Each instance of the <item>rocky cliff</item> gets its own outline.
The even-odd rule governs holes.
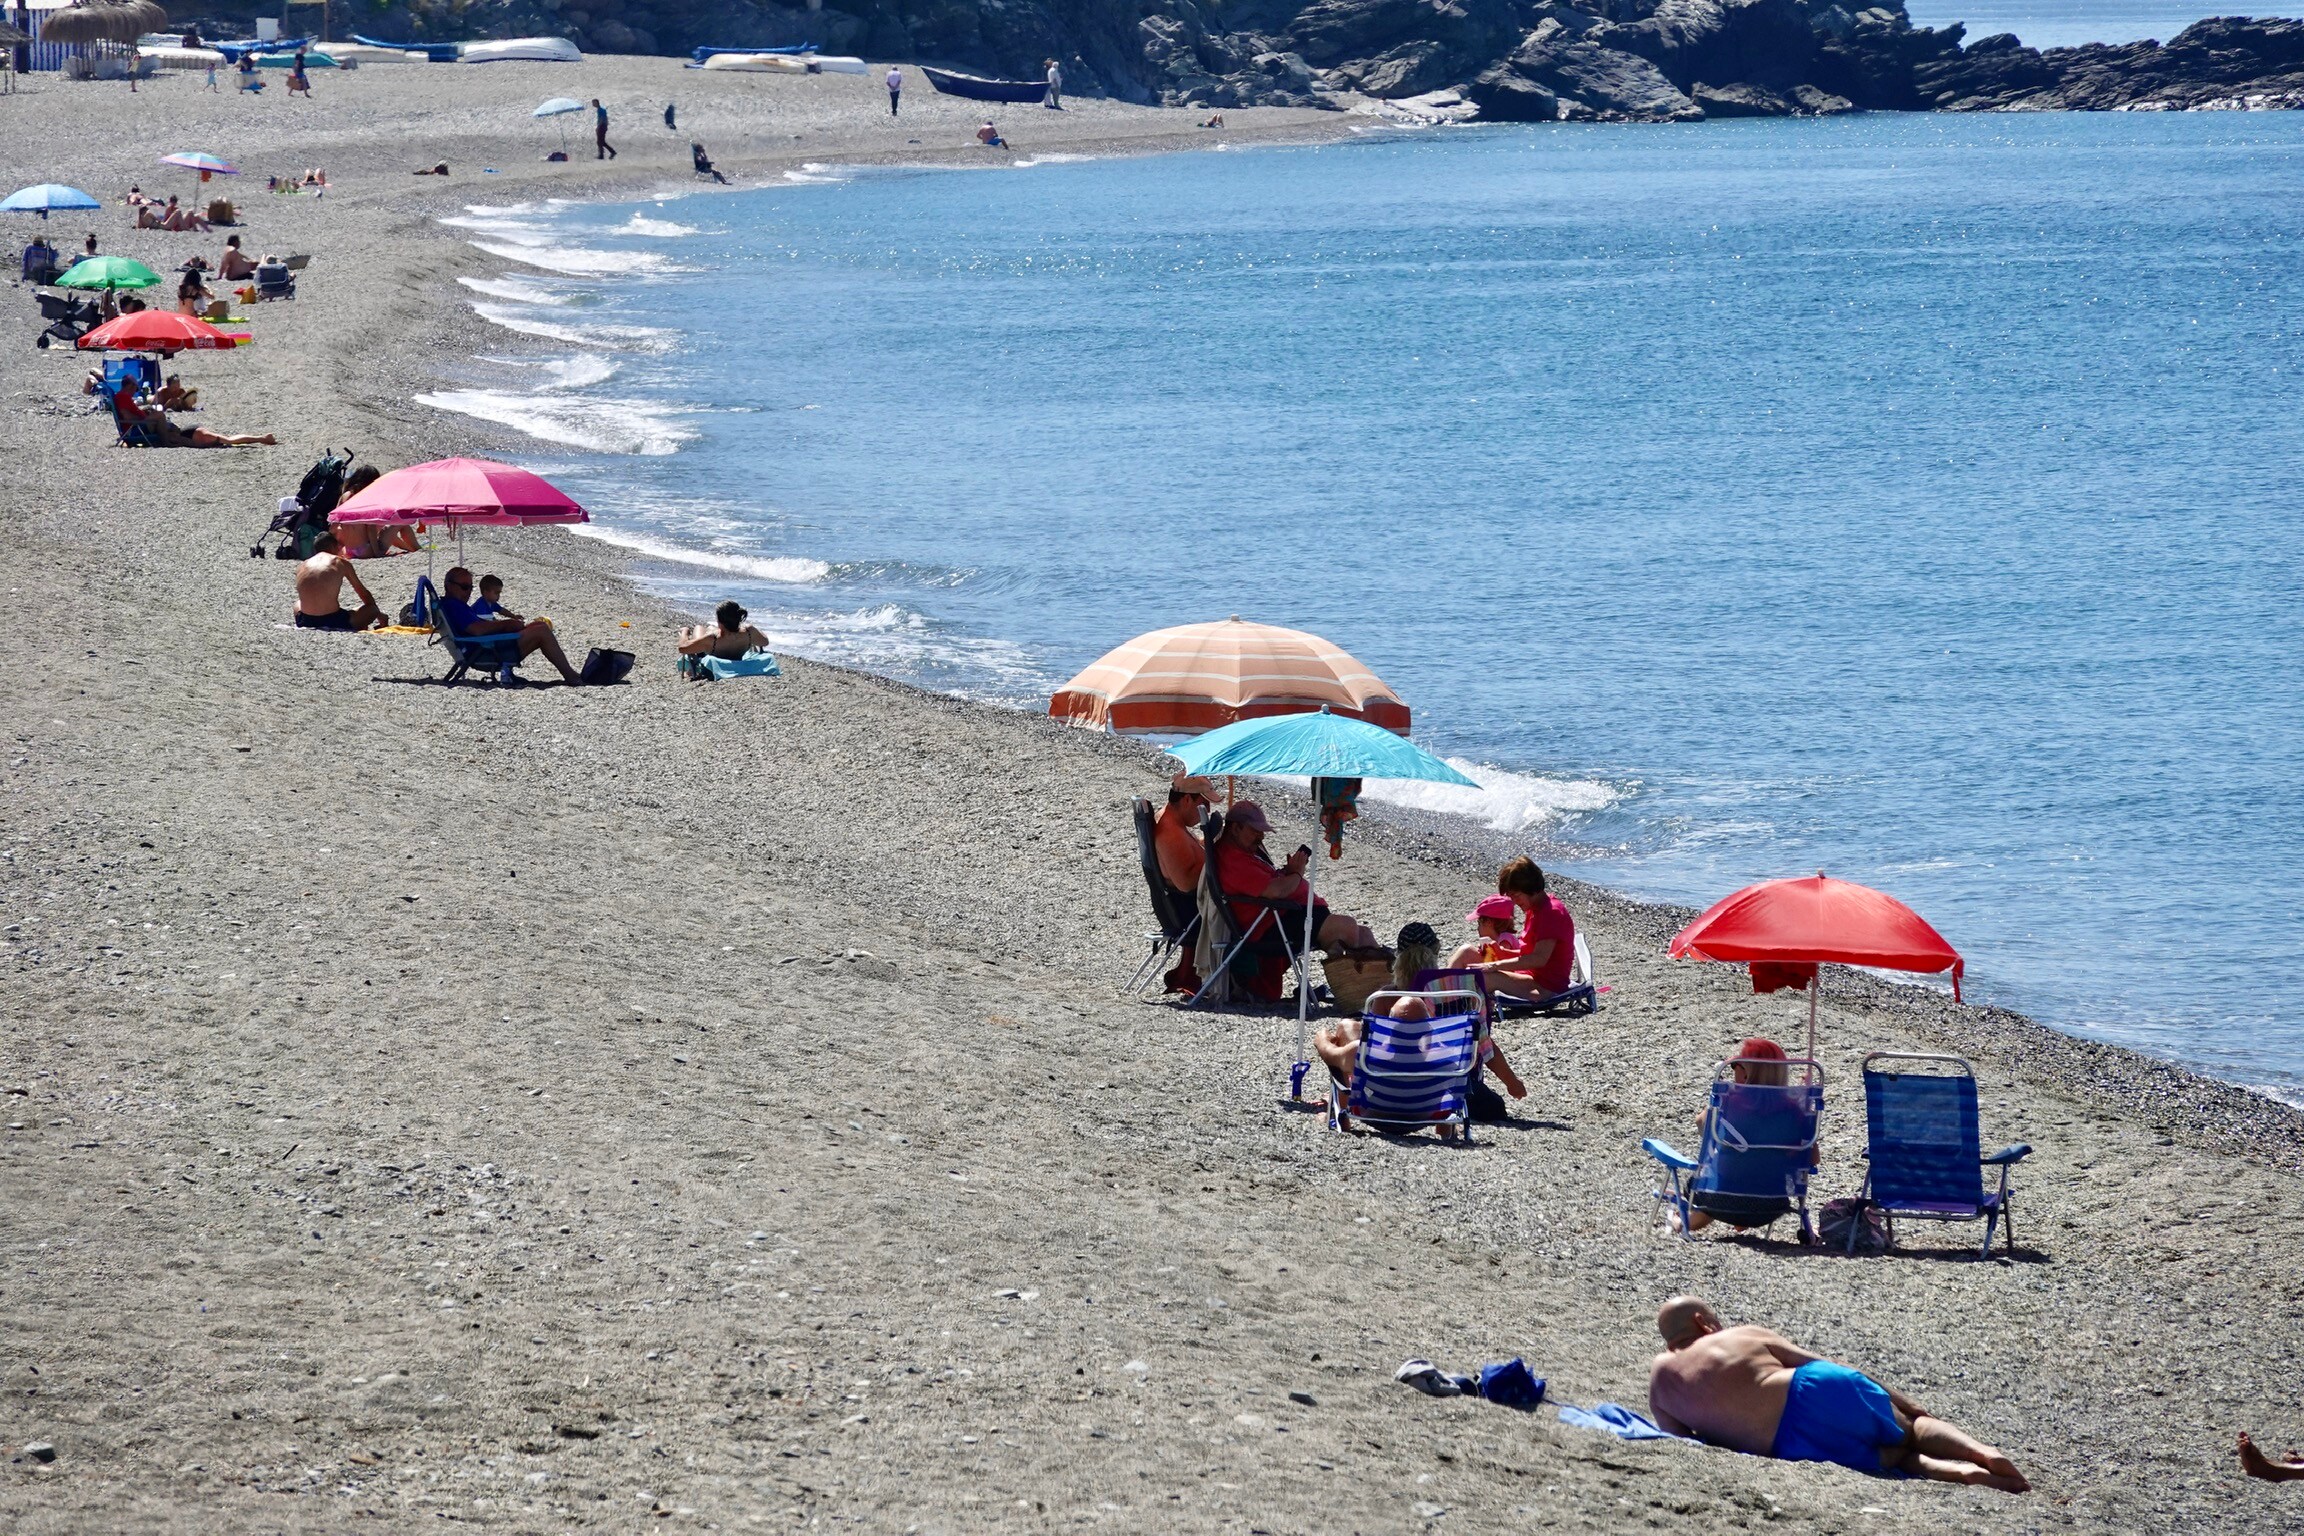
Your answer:
[[[358,31],[431,37],[567,35],[590,51],[683,53],[695,46],[814,42],[829,51],[943,64],[1003,76],[1034,76],[1047,56],[1063,58],[1072,92],[1179,106],[1333,106],[1352,93],[1397,100],[1455,88],[1488,119],[1662,121],[1883,110],[2161,110],[2304,106],[2304,21],[2219,18],[2199,22],[2169,41],[2035,51],[2006,33],[1966,44],[1963,27],[1914,28],[1899,0],[1852,9],[1860,0],[818,0],[817,10],[757,0],[369,0],[358,7]]]

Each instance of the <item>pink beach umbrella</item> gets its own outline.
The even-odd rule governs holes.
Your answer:
[[[456,530],[462,562],[462,529],[467,524],[504,526],[589,522],[586,510],[542,477],[518,467],[483,459],[456,458],[413,465],[383,475],[365,489],[341,503],[329,514],[331,524],[380,524],[446,523]]]

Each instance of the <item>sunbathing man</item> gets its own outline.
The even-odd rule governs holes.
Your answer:
[[[197,426],[188,428],[175,424],[159,409],[143,410],[138,418],[160,446],[202,448],[276,445],[277,439],[273,434],[227,434]]]
[[[1216,850],[1219,877],[1243,932],[1265,908],[1265,903],[1294,901],[1294,905],[1271,908],[1292,948],[1303,949],[1303,896],[1307,885],[1303,875],[1312,855],[1309,847],[1298,847],[1283,866],[1275,866],[1262,849],[1270,824],[1256,802],[1243,800],[1233,806]],[[1379,948],[1372,932],[1353,918],[1332,911],[1325,902],[1314,901],[1313,942],[1331,954]]]
[[[1166,804],[1155,820],[1153,837],[1156,860],[1167,888],[1188,904],[1196,902],[1205,855],[1196,831],[1214,797],[1214,785],[1206,778],[1180,773],[1173,776]],[[1163,977],[1164,991],[1193,995],[1201,986],[1191,947],[1185,946],[1176,965]]]
[[[758,629],[746,623],[747,610],[733,600],[726,600],[715,611],[717,626],[684,626],[679,630],[677,649],[681,656],[714,656],[736,661],[752,650],[768,648],[769,640]]]
[[[218,268],[218,276],[227,281],[240,281],[251,277],[255,274],[257,264],[249,259],[241,249],[241,237],[236,234],[228,237]]]
[[[2007,1457],[1862,1373],[1799,1348],[1773,1332],[1750,1324],[1728,1328],[1708,1303],[1685,1294],[1665,1302],[1656,1319],[1667,1348],[1652,1363],[1649,1399],[1657,1424],[1671,1432],[1752,1454],[1787,1460],[1830,1462],[1872,1475],[1897,1471],[1932,1479],[2023,1493],[2030,1484]]]
[[[465,567],[452,568],[445,576],[441,601],[451,632],[460,640],[499,635],[517,635],[517,653],[522,659],[541,650],[569,686],[579,685],[579,676],[570,666],[550,623],[542,618],[526,621],[509,618],[487,618],[476,613],[473,602],[473,574]]]
[[[363,630],[384,622],[380,607],[361,581],[352,562],[341,553],[333,530],[320,534],[313,555],[298,565],[295,623],[298,628],[347,632]],[[348,582],[362,602],[360,609],[346,614],[341,603],[342,586]]]

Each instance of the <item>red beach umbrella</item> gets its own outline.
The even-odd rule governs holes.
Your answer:
[[[1808,991],[1810,1000],[1809,1056],[1814,1056],[1818,964],[1837,963],[1929,974],[1950,972],[1957,1001],[1965,961],[1934,928],[1900,900],[1863,885],[1830,879],[1821,872],[1812,877],[1767,881],[1741,889],[1711,906],[1672,939],[1668,954],[1750,965],[1755,992],[1771,992],[1787,985]]]
[[[330,523],[409,523],[422,521],[503,526],[589,522],[585,509],[537,474],[507,464],[479,459],[455,458],[410,466],[387,473],[330,512]]]
[[[80,338],[77,347],[90,350],[173,353],[180,350],[221,350],[249,344],[250,336],[226,332],[196,317],[179,312],[148,309],[119,317],[100,326]]]

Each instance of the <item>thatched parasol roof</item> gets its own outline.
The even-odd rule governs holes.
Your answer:
[[[106,41],[132,42],[138,37],[167,24],[166,11],[152,0],[77,0],[71,5],[50,14],[42,24],[42,41],[72,44]]]
[[[0,22],[0,47],[10,47],[28,43],[32,40],[28,34],[4,22]]]

